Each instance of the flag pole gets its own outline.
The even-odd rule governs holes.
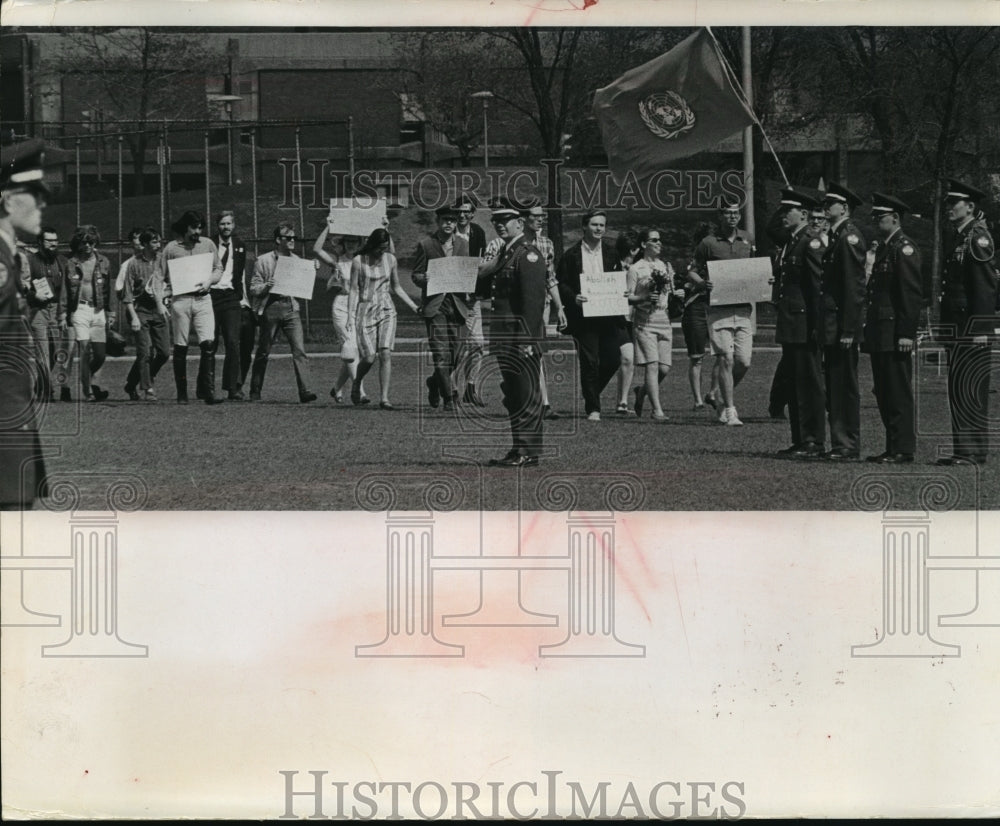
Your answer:
[[[745,228],[752,238],[756,238],[755,227],[754,190],[753,127],[749,124],[743,131],[743,168],[746,203],[744,211],[745,221]],[[752,110],[753,105],[751,63],[751,31],[749,26],[743,26],[742,31],[742,66],[743,86],[748,107]]]
[[[706,27],[715,45],[721,63],[737,95],[755,124],[760,128],[762,136],[777,165],[786,187],[790,185],[788,178],[782,166],[777,154],[753,108],[748,101],[746,93],[723,55],[721,48],[710,27]],[[748,29],[744,28],[744,37],[747,36]],[[751,88],[752,84],[748,81],[747,88]]]

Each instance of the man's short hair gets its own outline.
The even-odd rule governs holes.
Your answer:
[[[57,230],[53,227],[49,225],[44,225],[41,229],[37,237],[38,244],[44,240],[44,236],[48,234],[56,235],[58,236]]]
[[[154,238],[159,238],[160,234],[156,227],[148,226],[140,230],[139,235],[139,242],[144,246],[148,245]]]
[[[221,210],[217,215],[215,221],[216,224],[220,223],[223,218],[227,217],[231,217],[235,220],[235,214],[233,210],[225,209],[227,210]]]
[[[276,241],[281,235],[283,231],[291,230],[294,234],[295,230],[294,224],[289,221],[282,221],[274,229],[273,237]]]
[[[582,221],[582,226],[586,227],[594,217],[604,217],[607,221],[607,213],[602,210],[591,210],[584,214]]]
[[[141,226],[133,226],[129,232],[128,236],[130,240],[141,234],[145,228]]]

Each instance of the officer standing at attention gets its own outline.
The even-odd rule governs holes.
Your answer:
[[[998,272],[994,242],[984,222],[975,221],[976,212],[985,200],[985,193],[970,185],[951,179],[945,199],[945,207],[954,232],[944,243],[945,255],[941,288],[941,322],[944,327],[942,341],[948,350],[948,394],[953,436],[953,455],[937,459],[937,465],[985,464],[989,447],[988,418],[991,367],[990,342],[998,327]]]
[[[810,209],[819,205],[816,200],[791,188],[782,189],[783,222],[789,236],[775,264],[775,301],[777,308],[775,339],[782,347],[782,361],[787,365],[785,397],[788,401],[792,445],[778,453],[796,458],[817,458],[823,453],[825,438],[825,398],[820,348],[821,286],[824,246],[818,232],[807,227],[807,216]]]
[[[43,141],[35,140],[0,148],[0,510],[30,509],[35,497],[43,498],[49,494],[35,415],[35,405],[47,401],[36,397],[35,383],[38,378],[34,364],[36,353],[27,318],[28,308],[26,297],[30,277],[29,262],[16,248],[16,231],[35,237],[41,232],[42,213],[48,192],[43,180],[42,161]]]
[[[890,194],[874,193],[872,197],[872,213],[879,239],[871,276],[867,285],[863,349],[870,354],[876,402],[886,431],[885,452],[867,457],[868,462],[893,464],[913,462],[916,443],[912,374],[914,345],[923,301],[920,254],[913,242],[902,232],[900,220],[910,207]]]
[[[496,202],[491,217],[494,225],[502,224],[507,238],[496,271],[480,280],[493,279],[493,309],[490,328],[490,347],[497,360],[502,376],[501,389],[511,428],[513,446],[504,458],[491,460],[491,466],[528,467],[538,465],[543,443],[543,413],[540,386],[540,341],[544,336],[544,308],[547,283],[547,268],[545,258],[536,245],[525,237],[522,212],[507,200]]]
[[[867,246],[864,237],[851,219],[851,211],[861,204],[861,199],[849,189],[836,183],[830,183],[822,203],[829,222],[829,242],[823,257],[822,304],[823,317],[821,326],[824,346],[824,368],[831,441],[831,449],[823,458],[836,461],[850,461],[858,459],[860,454],[860,403],[858,377],[859,345],[862,331],[865,294],[865,257]]]

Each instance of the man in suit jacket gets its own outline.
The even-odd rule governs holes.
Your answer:
[[[466,332],[465,345],[460,363],[464,370],[457,370],[454,379],[457,385],[459,381],[459,373],[464,372],[466,385],[462,398],[463,402],[481,407],[486,405],[476,387],[485,350],[485,339],[483,326],[481,302],[490,298],[489,294],[483,295],[478,292],[472,296],[466,321]],[[481,257],[486,249],[486,236],[484,230],[472,221],[476,208],[474,201],[468,196],[460,196],[454,205],[457,220],[455,232],[456,239],[462,239],[468,247],[468,255]]]
[[[860,401],[858,379],[858,354],[862,330],[865,289],[865,259],[867,245],[864,237],[851,218],[851,211],[861,204],[861,199],[846,187],[831,181],[824,197],[823,207],[830,224],[828,245],[824,254],[822,289],[823,298],[821,327],[824,347],[824,368],[832,449],[823,457],[833,461],[853,461],[860,456]]]
[[[937,460],[938,465],[985,464],[989,449],[989,401],[991,366],[990,342],[998,327],[998,286],[1000,282],[994,242],[984,222],[976,220],[977,208],[985,201],[985,193],[969,184],[951,179],[945,199],[945,208],[954,232],[946,239],[941,288],[941,321],[945,328],[942,339],[948,351],[948,394],[953,436],[952,455]]]
[[[246,372],[243,368],[244,356],[242,301],[245,295],[245,277],[246,251],[242,240],[234,234],[235,220],[233,210],[222,210],[217,217],[217,233],[212,239],[217,246],[223,271],[222,278],[210,288],[213,306],[216,333],[213,345],[213,357],[209,373],[209,381],[213,389],[215,385],[215,364],[214,355],[221,337],[225,347],[222,386],[230,400],[244,400],[241,385]],[[252,350],[252,331],[251,327],[251,346]]]
[[[823,244],[818,232],[807,228],[808,211],[819,203],[814,198],[788,187],[781,192],[781,204],[784,208],[784,223],[789,232],[789,236],[775,264],[776,342],[782,346],[782,358],[787,372],[785,393],[788,403],[792,445],[780,453],[797,458],[815,458],[823,453],[825,440],[825,401],[820,352],[821,287]]]
[[[565,252],[557,267],[557,275],[560,296],[567,318],[567,331],[575,340],[580,368],[581,385],[587,419],[591,421],[600,421],[600,395],[605,386],[616,374],[620,364],[620,346],[629,339],[624,316],[584,317],[583,305],[588,299],[581,294],[581,275],[584,271],[596,273],[622,270],[622,266],[613,246],[604,239],[607,219],[603,211],[592,211],[583,216],[584,237]]]
[[[902,232],[900,220],[909,209],[905,203],[890,195],[875,192],[872,197],[872,211],[879,237],[872,273],[867,286],[863,349],[870,354],[876,400],[886,432],[885,452],[867,457],[869,462],[894,464],[913,462],[916,440],[912,375],[913,369],[912,358],[923,298],[920,254],[913,242]]]
[[[427,296],[427,272],[429,260],[449,256],[469,256],[469,250],[465,240],[455,236],[457,216],[455,208],[446,206],[437,209],[438,230],[420,241],[416,251],[412,277],[413,283],[421,288],[421,311],[427,328],[428,342],[434,365],[434,372],[426,381],[430,406],[436,408],[443,398],[445,411],[452,411],[458,395],[452,388],[451,374],[456,365],[465,334],[470,305],[469,295],[456,293],[443,293]]]
[[[0,510],[17,510],[30,508],[35,498],[48,496],[47,481],[35,414],[36,406],[47,401],[36,397],[35,374],[31,367],[35,357],[35,347],[28,324],[27,284],[30,277],[28,260],[16,247],[16,231],[37,236],[41,229],[42,212],[48,191],[43,182],[42,163],[43,141],[35,140],[0,148],[0,370],[3,374],[0,389]]]

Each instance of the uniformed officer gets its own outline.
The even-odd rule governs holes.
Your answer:
[[[876,402],[886,431],[885,452],[867,457],[868,462],[895,464],[913,462],[916,443],[912,376],[914,345],[923,301],[920,254],[914,243],[902,232],[900,220],[910,208],[896,197],[875,192],[872,197],[872,213],[879,239],[870,279],[867,284],[863,350],[870,353]]]
[[[35,396],[36,371],[34,366],[35,348],[28,324],[26,294],[30,267],[24,255],[16,250],[16,231],[37,237],[41,230],[41,214],[48,192],[43,182],[42,161],[43,141],[36,140],[0,148],[0,509],[29,509],[35,498],[49,495],[35,416],[35,404],[44,403]]]
[[[976,212],[985,200],[985,194],[971,185],[951,179],[945,199],[947,215],[954,232],[946,241],[941,290],[941,306],[942,340],[949,353],[948,391],[953,437],[953,455],[938,459],[938,465],[984,464],[989,448],[988,429],[988,412],[991,368],[990,341],[998,327],[998,270],[994,243],[984,221],[976,221]]]
[[[511,427],[513,448],[503,458],[492,460],[491,465],[519,467],[537,466],[542,449],[543,431],[543,415],[540,387],[540,341],[544,335],[544,308],[547,280],[546,260],[538,247],[524,236],[524,222],[519,209],[509,201],[501,200],[496,203],[491,216],[494,225],[503,225],[507,239],[497,269],[484,278],[493,280],[493,309],[490,327],[490,349],[497,359],[502,378],[501,388]]]
[[[823,207],[829,222],[829,240],[823,258],[822,303],[822,324],[825,384],[832,449],[823,457],[835,461],[849,461],[858,459],[860,454],[860,403],[858,377],[859,345],[862,333],[865,292],[865,256],[867,247],[865,238],[851,218],[851,212],[861,203],[861,199],[846,187],[832,181],[825,192]]]
[[[782,190],[783,225],[790,234],[775,263],[774,300],[777,306],[775,339],[782,347],[782,360],[786,365],[784,397],[788,399],[792,445],[779,453],[797,458],[817,458],[823,453],[825,440],[825,397],[821,360],[821,283],[824,246],[819,233],[807,227],[808,211],[819,203],[809,195],[788,188]]]

